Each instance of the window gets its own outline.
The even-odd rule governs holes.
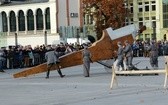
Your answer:
[[[45,17],[46,21],[45,25],[46,23],[46,29],[50,29],[50,8],[48,8],[47,7]]]
[[[145,11],[148,12],[149,10],[149,2],[145,2]]]
[[[164,28],[168,28],[168,19],[164,19],[166,20],[163,20],[163,26]]]
[[[152,21],[152,27],[155,28],[156,28],[156,21]]]
[[[18,23],[19,27],[19,31],[25,31],[25,20],[24,13],[21,9],[19,12]]]
[[[125,18],[125,25],[129,25],[129,21],[128,18]]]
[[[143,22],[139,22],[139,25],[140,27],[143,26]]]
[[[148,40],[149,42],[150,38],[150,34],[145,34],[145,40]]]
[[[130,3],[130,12],[133,13],[133,3]]]
[[[163,4],[163,28],[168,28],[168,5],[167,4]]]
[[[152,11],[155,11],[156,9],[156,5],[155,1],[151,1],[151,5]]]
[[[150,17],[153,19],[151,20],[156,20],[156,17],[154,16]]]
[[[27,20],[28,30],[34,30],[34,18],[33,11],[32,10],[28,10],[27,16]]]
[[[141,17],[140,16],[139,21],[143,21],[143,18]]]
[[[42,10],[41,9],[37,9],[36,21],[37,29],[38,30],[42,30],[43,28],[43,17]]]
[[[149,17],[145,17],[145,20],[149,20]]]
[[[141,1],[140,3],[138,3],[139,12],[143,12],[143,6]]]
[[[16,31],[16,17],[14,11],[11,11],[10,14],[10,31],[12,32]]]
[[[4,12],[2,12],[2,19],[3,23],[2,21],[3,28],[3,32],[7,32],[8,30],[7,17],[6,13]]]
[[[139,26],[143,26],[143,18],[141,16],[139,19]]]

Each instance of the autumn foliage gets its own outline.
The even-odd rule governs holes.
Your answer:
[[[112,27],[114,29],[120,28],[120,27],[124,26],[126,14],[126,10],[124,4],[124,0],[82,0],[82,5],[84,13],[82,14],[85,14],[86,10],[87,12],[89,7],[90,9],[94,7],[95,9],[96,7],[96,12],[92,13],[96,18],[95,25],[97,36],[98,40],[100,38],[102,34],[102,30],[103,30],[108,27]]]

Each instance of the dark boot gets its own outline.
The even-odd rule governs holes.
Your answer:
[[[46,79],[48,79],[49,78],[50,70],[53,65],[54,64],[49,64],[48,66],[47,64],[47,68]]]
[[[57,66],[58,70],[57,71],[61,78],[62,78],[66,75],[62,75],[62,73],[60,69],[58,63]]]
[[[48,70],[46,74],[46,79],[48,79],[49,78],[50,70]]]
[[[60,69],[57,70],[59,75],[60,75],[61,79],[62,78],[66,75],[62,75],[62,73]]]

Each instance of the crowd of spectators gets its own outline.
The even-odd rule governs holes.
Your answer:
[[[44,45],[39,45],[33,48],[32,49],[31,45],[26,45],[28,46],[10,46],[7,48],[1,48],[0,51],[0,61],[1,61],[3,57],[3,62],[4,61],[0,66],[2,67],[3,64],[3,66],[4,69],[12,69],[19,68],[30,67],[38,65],[43,63],[46,62],[44,56],[45,58],[45,54],[47,51],[47,46]],[[138,40],[133,43],[132,44],[133,53],[134,57],[149,57],[149,51],[146,49],[149,47],[150,43],[150,41],[140,41]],[[48,45],[48,46],[52,46],[58,53],[59,51],[60,56],[64,55],[67,53],[68,53],[82,49],[83,49],[83,45],[77,44],[78,43],[72,44],[67,44],[69,43],[63,44],[65,43],[61,43],[57,45]],[[168,41],[159,41],[157,42],[158,48],[158,54],[159,56],[168,55]]]
[[[32,49],[31,45],[23,46],[10,46],[7,48],[1,48],[2,54],[0,56],[0,62],[2,57],[3,63],[3,65],[2,63],[4,69],[9,69],[22,68],[35,66],[43,63],[47,61],[45,59],[45,54],[47,51],[48,46],[51,46],[52,48],[56,49],[56,50],[59,54],[61,56],[71,52],[79,50],[83,48],[83,45],[79,45],[78,43],[72,44],[67,44],[69,43],[63,44],[65,43],[61,43],[57,45],[47,45],[47,46],[43,45],[37,46],[33,48]]]
[[[133,43],[132,44],[133,53],[134,57],[149,57],[149,53],[148,48],[150,46],[151,42],[149,41],[140,41],[138,40]],[[158,54],[159,56],[168,55],[168,41],[158,41],[157,44],[158,50]]]

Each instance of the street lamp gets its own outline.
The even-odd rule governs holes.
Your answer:
[[[153,40],[156,40],[156,23],[154,22],[152,23],[153,31]]]
[[[44,34],[44,44],[47,45],[47,31],[45,31]]]
[[[79,28],[77,28],[77,37],[76,35],[77,39],[77,43],[79,43],[79,39],[80,37],[79,32]]]
[[[15,46],[19,45],[18,44],[18,40],[17,33],[15,33]]]

